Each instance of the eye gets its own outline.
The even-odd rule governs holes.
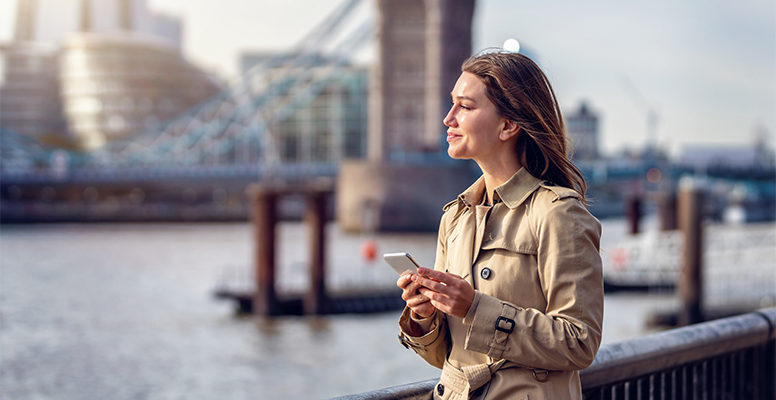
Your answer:
[[[471,107],[468,106],[463,104],[464,103],[460,103],[458,104],[457,104],[461,109],[470,110],[471,110]],[[451,107],[452,107],[456,106],[456,104],[452,99],[451,101],[450,99],[450,103]]]

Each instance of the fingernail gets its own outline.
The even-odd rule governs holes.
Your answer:
[[[411,281],[417,281],[418,277],[416,275],[412,275],[411,279],[413,280]]]

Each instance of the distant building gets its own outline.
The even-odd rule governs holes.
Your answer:
[[[4,74],[4,84],[0,89],[0,126],[28,136],[34,137],[44,142],[61,138],[67,131],[66,122],[63,116],[60,98],[59,73],[59,49],[50,43],[28,42],[20,42],[3,47]]]
[[[213,78],[182,58],[177,50],[166,42],[148,37],[122,32],[112,34],[83,33],[71,36],[66,42],[61,57],[61,97],[70,132],[77,140],[79,147],[90,148],[98,147],[108,142],[122,139],[176,116],[221,91],[220,84]]]
[[[58,0],[19,0],[14,41],[3,47],[4,75],[0,92],[0,126],[54,145],[93,149],[109,141],[121,139],[181,113],[218,92],[221,88],[214,78],[189,63],[180,56],[181,40],[181,24],[179,19],[153,13],[146,7],[146,0],[125,0],[81,1],[64,5]]]
[[[593,160],[599,158],[598,142],[599,122],[598,124],[599,117],[589,109],[587,103],[583,101],[580,105],[579,109],[575,113],[566,115],[565,120],[566,127],[570,138],[574,146],[574,160]]]
[[[752,167],[773,166],[774,162],[774,155],[773,150],[765,146],[751,145],[752,146],[730,145],[695,145],[684,147],[681,152],[680,159],[681,164],[687,165],[699,168],[704,168],[710,166],[739,167]]]
[[[305,56],[305,74],[290,73],[284,63],[292,59],[292,55],[285,55],[274,53],[244,53],[240,61],[242,76],[253,76],[253,81],[246,82],[255,93],[260,93],[271,84],[290,77],[306,76],[309,81],[292,83],[289,87],[299,92],[291,110],[284,113],[271,123],[270,129],[278,141],[280,162],[296,163],[338,162],[348,158],[362,158],[366,156],[368,69],[340,62],[331,73],[332,64],[338,62],[319,55]],[[262,74],[248,73],[255,68],[266,69]]]
[[[129,31],[155,37],[166,42],[177,49],[181,50],[182,24],[179,18],[158,13],[148,9],[147,0],[81,0],[64,2],[60,0],[18,0],[15,41],[44,41],[58,43],[64,42],[71,33],[84,30],[84,23],[88,24],[88,31],[98,33],[114,33],[120,31]]]

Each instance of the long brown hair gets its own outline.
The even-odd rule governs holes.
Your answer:
[[[576,190],[581,196],[584,203],[587,186],[581,171],[570,161],[571,146],[567,141],[564,124],[558,103],[549,81],[538,65],[523,54],[504,52],[486,52],[471,57],[462,64],[462,71],[474,74],[486,85],[488,99],[493,102],[503,117],[515,122],[521,128],[515,148],[519,161],[534,177]]]

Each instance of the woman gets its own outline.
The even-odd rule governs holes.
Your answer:
[[[447,399],[485,398],[490,399],[582,399],[578,371],[592,364],[600,343],[603,314],[603,291],[601,259],[599,253],[600,223],[586,210],[584,177],[568,159],[561,111],[547,78],[533,61],[521,54],[500,52],[477,55],[463,62],[463,72],[452,90],[452,107],[443,122],[447,127],[448,154],[454,158],[475,160],[483,175],[454,201],[447,204],[440,224],[434,269],[420,268],[417,274],[405,274],[397,281],[407,305],[400,319],[401,341],[432,365],[442,368],[442,375],[433,392],[434,398]]]

